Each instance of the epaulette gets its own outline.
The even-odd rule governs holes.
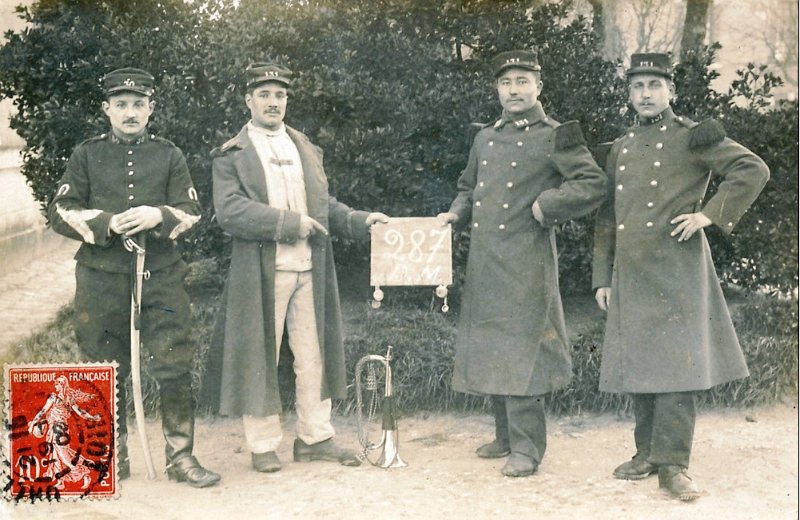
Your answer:
[[[228,150],[232,148],[238,144],[237,136],[230,139],[222,145],[213,149],[210,153],[210,156],[213,158],[219,157],[225,154]]]
[[[494,125],[496,123],[487,123],[471,122],[468,128],[466,139],[467,137],[467,146],[471,146],[477,135],[480,131],[486,128]]]
[[[555,129],[555,150],[563,150],[571,148],[578,145],[586,145],[586,143],[579,124],[576,120],[563,123]]]
[[[708,119],[691,127],[690,126],[689,147],[694,148],[706,146],[720,142],[727,136],[726,132],[722,124],[714,119]]]
[[[153,142],[154,141],[169,145],[173,147],[177,146],[171,141],[162,137],[158,136],[154,134],[150,134],[150,138]]]
[[[91,137],[79,143],[79,146],[94,142],[103,141],[108,137],[108,134],[104,133],[105,134],[99,134],[101,135]]]
[[[596,145],[592,151],[592,154],[596,162],[601,169],[605,169],[609,153],[614,143],[612,142],[603,142]]]

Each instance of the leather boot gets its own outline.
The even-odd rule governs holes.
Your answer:
[[[216,484],[220,479],[220,475],[202,467],[192,454],[194,427],[194,400],[192,392],[190,376],[187,375],[177,379],[160,382],[160,391],[162,418],[162,427],[166,443],[165,450],[167,466],[167,474],[170,480],[181,482],[187,482],[190,486],[199,488],[206,487]]]
[[[482,458],[501,458],[510,455],[510,447],[508,423],[508,418],[505,403],[505,397],[501,396],[492,396],[491,398],[496,431],[495,438],[492,442],[485,444],[476,449],[476,454]]]

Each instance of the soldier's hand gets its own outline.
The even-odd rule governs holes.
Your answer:
[[[300,224],[299,238],[304,239],[313,234],[320,233],[324,235],[328,235],[328,231],[324,226],[314,219],[302,214]]]
[[[537,199],[533,204],[532,207],[532,211],[533,217],[541,224],[545,223],[544,222],[544,216]]]
[[[674,236],[678,235],[678,241],[680,242],[688,240],[699,230],[712,224],[712,221],[701,212],[696,212],[698,213],[683,214],[676,217],[669,222],[672,224],[678,224],[670,235]]]
[[[366,225],[370,227],[377,222],[384,223],[384,224],[389,222],[389,217],[383,213],[379,212],[373,212],[368,215],[366,219]]]
[[[162,223],[163,219],[161,212],[158,208],[150,206],[139,206],[129,209],[122,213],[114,215],[111,220],[109,226],[112,231],[121,235],[133,235],[153,228]]]
[[[454,213],[450,212],[444,212],[437,215],[436,217],[442,226],[447,226],[445,225],[451,224],[457,221],[458,216]]]
[[[609,304],[611,295],[611,287],[601,287],[597,289],[595,294],[595,298],[600,309],[604,311],[608,311]]]

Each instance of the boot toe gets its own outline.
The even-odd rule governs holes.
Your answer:
[[[688,475],[685,468],[678,466],[664,466],[659,469],[659,487],[664,490],[672,496],[683,501],[693,501],[700,497],[700,493],[692,478]]]
[[[294,461],[299,462],[322,461],[331,461],[338,462],[346,466],[360,466],[361,460],[355,451],[339,447],[330,439],[310,445],[298,438],[294,441],[293,453]]]
[[[507,444],[494,440],[494,441],[483,445],[476,449],[476,453],[478,457],[491,459],[504,457],[510,455],[510,448]]]
[[[503,475],[510,477],[523,477],[532,475],[538,468],[538,464],[530,457],[516,453],[512,453],[501,471]]]
[[[615,478],[625,480],[641,480],[657,472],[658,472],[658,466],[652,464],[643,457],[635,456],[630,460],[620,465],[614,470],[613,475]]]
[[[178,482],[185,482],[193,487],[200,488],[208,487],[217,484],[222,477],[218,474],[202,467],[194,456],[186,456],[169,464],[167,468],[168,479]]]
[[[274,451],[262,453],[252,453],[251,455],[253,468],[257,471],[266,473],[277,472],[282,468],[281,463]]]

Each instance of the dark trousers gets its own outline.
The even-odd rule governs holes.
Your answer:
[[[643,457],[653,465],[677,465],[688,469],[691,452],[696,415],[695,392],[678,392],[676,393],[644,394],[632,394],[634,406],[635,422],[634,437],[638,456]]]
[[[510,452],[527,456],[539,464],[543,458],[546,448],[546,422],[543,396],[505,396],[493,395],[492,399],[493,413],[495,417],[496,437],[501,443],[510,445]]]
[[[166,391],[172,394],[175,388],[181,388],[181,395],[170,395],[169,404],[177,399],[184,403],[174,405],[180,408],[191,406],[193,413],[194,400],[185,381],[191,382],[191,373],[194,351],[190,338],[190,302],[183,284],[186,268],[182,261],[150,273],[150,280],[143,281],[140,337],[143,350],[149,354],[148,371],[159,383],[162,396]],[[75,328],[79,350],[90,361],[114,360],[118,362],[119,415],[118,432],[124,435],[127,431],[124,382],[130,371],[130,321],[132,277],[130,273],[112,273],[80,265],[76,267]]]

